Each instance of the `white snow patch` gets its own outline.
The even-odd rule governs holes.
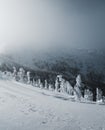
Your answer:
[[[105,130],[105,107],[104,105],[92,104],[87,104],[76,102],[72,102],[70,99],[73,98],[66,95],[45,90],[38,88],[32,87],[31,85],[27,85],[13,81],[4,80],[0,80],[0,130]]]

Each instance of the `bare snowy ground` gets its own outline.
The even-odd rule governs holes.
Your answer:
[[[37,88],[31,87],[33,86],[23,84],[13,81],[4,80],[0,80],[0,130],[105,130],[105,107],[104,105],[92,104],[88,104],[70,101],[68,96],[63,94],[60,94]]]

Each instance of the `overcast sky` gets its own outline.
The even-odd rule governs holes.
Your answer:
[[[25,48],[40,49],[45,49],[52,48],[60,46],[65,46],[68,48],[74,47],[75,48],[79,47],[80,48],[100,48],[105,46],[105,1],[103,0],[0,0],[0,45],[1,45],[0,49],[3,50],[5,47],[8,51],[10,48],[14,49],[27,47]]]

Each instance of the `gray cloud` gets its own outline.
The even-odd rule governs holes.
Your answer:
[[[19,49],[22,48],[29,48],[37,50],[40,50],[52,48],[56,48],[59,46],[73,47],[94,48],[104,47],[105,41],[105,36],[104,38],[105,30],[105,14],[104,16],[105,8],[105,4],[104,0],[78,0],[64,0],[66,1],[60,0],[57,1],[55,0],[5,0],[0,0],[0,43],[5,43],[5,48],[7,48],[7,50],[13,50],[17,48]]]

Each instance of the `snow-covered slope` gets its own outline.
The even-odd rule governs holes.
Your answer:
[[[29,85],[27,85],[13,81],[4,80],[0,80],[0,130],[105,130],[105,106],[96,104],[87,104],[75,102],[70,101],[68,97],[65,94],[65,97],[62,93],[61,95],[54,92],[33,87]],[[64,100],[67,99],[69,100]]]

